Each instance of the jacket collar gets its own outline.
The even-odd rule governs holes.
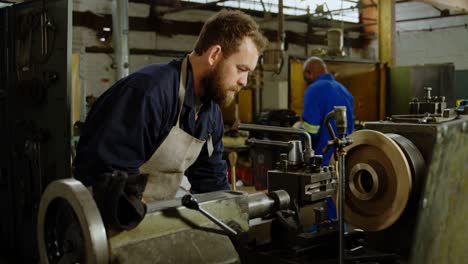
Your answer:
[[[194,88],[193,74],[191,64],[189,60],[188,59],[188,54],[187,57],[187,73],[186,90],[184,100],[184,105],[188,107],[193,108],[195,107]],[[180,58],[179,61],[180,65],[182,65],[182,60],[185,58]]]
[[[316,78],[314,82],[320,80],[334,80],[334,78],[332,74],[330,73],[325,73],[323,74],[322,74]]]

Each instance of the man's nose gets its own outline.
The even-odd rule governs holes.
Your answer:
[[[248,77],[248,73],[243,73],[245,74],[242,74],[238,81],[238,85],[243,86],[241,87],[245,87],[247,84]]]

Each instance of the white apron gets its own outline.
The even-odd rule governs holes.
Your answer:
[[[179,93],[179,105],[177,122],[168,135],[148,161],[140,167],[140,172],[149,174],[148,181],[143,196],[146,202],[154,200],[162,200],[173,199],[181,184],[184,173],[197,159],[205,142],[192,136],[179,127],[180,117],[184,101],[186,81],[187,77],[187,56],[182,62],[180,78]],[[207,139],[208,149],[210,153],[213,149],[211,136],[209,135]]]

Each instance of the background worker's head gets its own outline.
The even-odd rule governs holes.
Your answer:
[[[303,77],[308,86],[316,80],[316,78],[322,74],[327,73],[327,67],[323,60],[318,57],[310,57],[304,62],[303,67]]]
[[[197,56],[205,56],[209,67],[208,73],[201,80],[204,91],[204,96],[212,99],[220,105],[227,105],[231,103],[236,93],[247,84],[248,73],[255,69],[259,56],[267,44],[266,38],[262,35],[256,22],[249,16],[239,11],[234,11],[222,10],[207,20],[202,29],[195,45],[194,51]]]

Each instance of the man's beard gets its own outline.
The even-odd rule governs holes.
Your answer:
[[[224,86],[222,81],[221,72],[222,65],[219,66],[221,67],[217,67],[209,73],[203,78],[201,82],[204,90],[204,94],[203,99],[210,99],[219,105],[223,107],[229,105],[232,101],[233,98],[228,98],[228,93],[230,88]],[[236,90],[238,91],[239,87],[235,86]]]

